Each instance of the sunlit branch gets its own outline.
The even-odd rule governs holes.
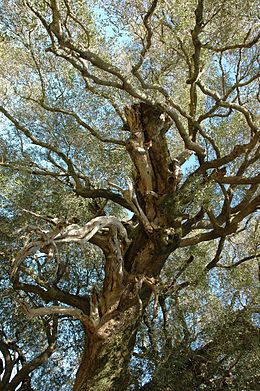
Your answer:
[[[231,222],[231,223],[236,224],[238,224],[246,217],[258,210],[260,205],[260,195],[258,195],[253,199],[242,209],[236,214]]]
[[[222,94],[225,95],[226,91],[226,74],[223,64],[223,57],[222,52],[219,57],[219,65],[221,72],[221,82]],[[236,74],[236,78],[238,76],[237,72]]]
[[[253,185],[251,185],[245,194],[245,195],[242,201],[240,202],[235,206],[231,209],[232,213],[234,214],[245,208],[249,203],[253,196],[256,192],[258,188],[259,187],[255,184]]]
[[[79,195],[83,196],[85,198],[103,198],[110,199],[115,202],[123,206],[128,209],[131,209],[131,207],[121,196],[114,193],[108,190],[104,189],[93,189],[85,188],[80,182],[80,178],[81,176],[76,173],[73,164],[69,158],[62,152],[58,150],[52,145],[39,140],[35,138],[27,128],[19,123],[14,117],[1,106],[0,107],[0,111],[14,124],[17,129],[21,131],[31,140],[33,144],[43,147],[59,156],[68,166],[68,171],[65,173],[54,173],[44,169],[38,170],[26,168],[27,171],[33,174],[46,175],[58,178],[62,177],[71,176],[75,182],[74,192]],[[14,166],[7,163],[1,163],[1,165],[10,168],[16,169],[16,165]]]
[[[39,238],[26,244],[18,253],[13,262],[13,267],[12,276],[15,277],[21,264],[26,257],[30,256],[43,249],[48,248],[50,252],[52,249],[56,252],[56,245],[62,243],[67,243],[71,242],[80,243],[89,241],[100,231],[104,228],[109,228],[112,230],[110,234],[114,237],[116,235],[118,241],[122,242],[122,244],[127,245],[129,241],[126,230],[121,222],[116,218],[112,216],[100,216],[93,219],[83,227],[81,227],[76,224],[71,224],[66,226],[66,222],[62,220],[57,223],[52,230],[48,231],[38,230]],[[104,247],[103,250],[107,248],[108,243],[107,240],[103,244]],[[52,252],[50,256],[53,256]],[[99,240],[100,245],[102,244]]]
[[[255,163],[257,162],[260,156],[260,148],[259,146],[256,150],[255,154],[250,158],[249,159],[249,155],[251,151],[248,151],[248,152],[245,156],[244,160],[238,169],[236,173],[237,177],[242,176],[246,169],[247,169]]]
[[[173,288],[176,287],[176,282],[178,278],[182,275],[194,260],[195,258],[192,254],[189,258],[184,261],[182,265],[179,269],[175,275],[173,280],[169,286],[168,285],[167,290],[175,289]]]
[[[99,56],[93,52],[87,49],[82,49],[74,44],[70,39],[68,40],[63,36],[61,19],[58,7],[58,1],[52,0],[52,10],[53,22],[49,25],[43,17],[31,5],[30,8],[33,12],[41,21],[48,33],[52,38],[52,45],[49,49],[50,51],[72,63],[74,67],[80,71],[84,77],[91,78],[96,83],[101,85],[112,86],[126,91],[131,95],[139,99],[146,98],[143,94],[137,93],[127,78],[124,76],[119,68],[104,60]],[[93,66],[102,71],[115,77],[119,82],[102,80],[95,76],[90,74],[86,68],[79,65],[78,59],[89,61]],[[60,49],[69,49],[71,54],[69,56],[64,53],[59,53],[58,49],[55,47],[55,43],[53,39],[53,35],[55,36],[60,44]]]
[[[209,142],[212,146],[216,154],[216,157],[219,158],[221,157],[221,154],[220,149],[213,137],[212,137],[205,131],[203,129],[200,123],[195,123],[195,125],[194,125],[199,132],[202,137],[205,137],[203,138],[209,141]]]
[[[212,228],[216,229],[221,227],[223,223],[222,221],[221,224],[214,214],[212,210],[207,210],[207,214],[209,218],[210,222],[210,225],[209,222],[202,222],[204,225],[202,224],[200,225],[201,229],[205,228],[205,223],[208,224],[208,229],[211,228]],[[196,228],[198,228],[198,224],[197,223]],[[223,216],[224,214],[222,210]]]
[[[231,213],[231,203],[233,199],[233,192],[230,187],[225,187],[222,183],[218,182],[219,186],[224,196],[224,200],[221,212],[219,214],[225,216],[225,225],[227,225],[230,223]]]
[[[47,303],[55,300],[70,306],[75,307],[82,311],[87,315],[89,315],[90,307],[90,298],[86,296],[82,297],[82,296],[72,294],[68,292],[62,290],[57,287],[53,286],[48,286],[51,285],[46,283],[47,289],[33,284],[28,284],[21,282],[16,278],[14,278],[14,287],[18,290],[20,290],[28,293],[32,293],[38,296]]]
[[[91,189],[84,187],[83,187],[79,189],[75,189],[74,192],[78,195],[82,196],[84,198],[91,198],[95,199],[98,198],[102,198],[113,201],[114,202],[122,206],[127,209],[132,211],[132,209],[128,202],[118,193],[115,193],[107,189],[99,188],[95,189]]]
[[[241,221],[248,216],[253,213],[259,208],[260,202],[260,196],[256,196],[255,198],[250,201],[247,205],[230,219],[230,223],[227,223],[225,227],[220,227],[212,230],[212,231],[200,234],[186,238],[181,239],[180,243],[180,247],[185,247],[197,244],[202,242],[207,241],[213,240],[220,237],[227,236],[237,231],[238,226]],[[226,222],[226,217],[224,213],[221,217],[223,219],[223,223]],[[231,210],[231,217],[232,215],[232,208]]]
[[[204,160],[205,156],[205,151],[203,147],[197,143],[191,140],[188,133],[183,125],[181,120],[176,112],[166,107],[164,107],[165,112],[172,118],[177,128],[180,135],[184,142],[186,148],[190,150],[195,152],[201,160],[202,161]]]
[[[71,9],[67,0],[64,0],[64,3],[67,9],[67,18],[71,18],[75,23],[79,25],[82,30],[85,34],[87,38],[87,45],[89,48],[90,42],[90,35],[89,31],[79,19],[72,13]]]
[[[84,78],[84,79],[86,90],[90,91],[93,94],[102,98],[106,99],[113,107],[118,116],[120,117],[124,125],[123,129],[121,130],[127,130],[125,129],[126,125],[126,121],[123,110],[121,108],[119,104],[120,103],[117,103],[115,96],[111,93],[106,93],[105,91],[96,89],[93,85],[91,87],[90,85],[87,78]]]
[[[88,316],[78,309],[70,307],[54,306],[50,306],[34,308],[30,308],[24,301],[19,301],[20,306],[24,314],[31,318],[40,316],[57,314],[62,315],[68,315],[85,322],[85,321],[89,319]]]
[[[183,236],[185,236],[189,233],[195,228],[196,229],[199,224],[203,224],[203,230],[204,228],[205,223],[208,229],[212,229],[213,228],[211,224],[209,226],[209,222],[207,221],[202,221],[205,215],[205,211],[204,208],[201,208],[196,215],[188,219],[186,222],[182,224],[182,228]]]
[[[33,175],[45,176],[49,176],[57,179],[67,177],[68,174],[61,173],[49,171],[46,169],[40,168],[42,169],[37,170],[33,168],[26,166],[20,165],[22,164],[4,163],[0,162],[0,166],[3,167],[7,168],[12,170],[19,171],[27,172]]]
[[[42,96],[45,97],[46,95],[46,88],[44,79],[39,62],[36,58],[33,48],[32,44],[31,39],[32,32],[29,33],[29,39],[30,45],[29,47],[31,55],[35,65],[37,71],[39,76],[42,92]]]

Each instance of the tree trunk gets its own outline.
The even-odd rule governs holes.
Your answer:
[[[180,236],[178,218],[164,212],[164,203],[168,195],[174,194],[178,180],[176,172],[167,147],[165,133],[169,126],[169,121],[159,109],[143,103],[126,108],[126,115],[130,131],[130,137],[126,146],[135,168],[133,189],[124,192],[125,198],[138,218],[139,224],[129,246],[125,249],[112,243],[106,254],[105,278],[102,293],[93,301],[98,302],[99,310],[99,316],[95,327],[91,330],[86,326],[84,353],[76,378],[74,391],[125,391],[129,385],[128,366],[134,345],[136,333],[144,310],[148,304],[156,283],[156,279],[170,253],[178,247]],[[122,257],[123,277],[120,281],[119,265],[116,254],[121,251]]]
[[[74,391],[126,391],[129,384],[129,379],[128,366],[134,346],[136,334],[144,311],[149,302],[149,300],[153,291],[150,285],[150,279],[137,278],[129,274],[118,304],[115,309],[103,316],[95,331],[91,334],[86,327],[84,351],[74,386]],[[142,261],[136,262],[137,271],[135,276],[141,275],[138,272],[146,268],[147,264],[150,263],[150,275],[157,276],[170,253],[163,253],[153,247],[148,240],[146,245],[136,258],[142,257]],[[178,245],[178,241],[175,241],[175,249]]]
[[[116,309],[102,319],[96,331],[91,334],[87,329],[85,336],[85,345],[81,363],[77,373],[76,380],[74,386],[74,391],[108,391],[112,390],[117,391],[121,391],[126,390],[129,383],[128,366],[135,340],[135,336],[140,322],[142,309],[140,300],[134,284],[129,284],[127,295],[121,301]]]

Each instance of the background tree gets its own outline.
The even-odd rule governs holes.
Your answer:
[[[256,212],[259,204],[257,163],[259,154],[257,122],[258,70],[256,2],[238,1],[143,1],[75,2],[64,0],[36,1],[1,1],[1,106],[2,119],[1,132],[1,283],[2,319],[1,346],[1,388],[11,390],[27,387],[70,390],[76,374],[73,390],[179,389],[256,389],[259,378],[255,342],[257,336],[256,297],[257,271],[257,229]],[[40,337],[33,342],[27,330],[36,330]]]

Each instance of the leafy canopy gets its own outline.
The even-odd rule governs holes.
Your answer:
[[[165,239],[165,226],[159,224],[161,252],[168,251],[161,273],[152,280],[152,295],[143,312],[129,366],[131,390],[206,389],[256,390],[260,377],[257,350],[257,285],[259,279],[256,211],[259,205],[257,164],[259,155],[257,122],[259,94],[258,82],[259,70],[258,54],[257,1],[194,0],[185,2],[177,0],[43,1],[0,1],[0,110],[1,114],[0,135],[0,222],[1,301],[0,360],[0,389],[32,386],[36,389],[71,390],[83,347],[82,313],[91,318],[91,302],[97,292],[101,295],[109,281],[104,240],[100,237],[114,230],[107,224],[86,242],[70,237],[67,230],[112,217],[125,227],[132,252],[149,237],[153,221],[142,192],[142,181],[150,182],[140,169],[141,164],[127,142],[134,133],[127,113],[141,102],[151,108],[165,125],[159,151],[150,143],[143,144],[145,156],[156,157],[151,165],[156,173],[171,173],[175,191],[151,189],[156,197],[157,216],[167,216],[166,229],[173,229],[179,244],[170,252],[169,236]],[[172,162],[177,159],[183,176],[178,179],[173,170],[159,165],[163,158]],[[52,236],[53,246],[46,249],[47,239],[59,226],[61,230]],[[130,186],[137,197],[129,199]],[[32,251],[28,245],[42,243]],[[124,267],[134,274],[125,260]],[[58,241],[62,232],[65,239]]]

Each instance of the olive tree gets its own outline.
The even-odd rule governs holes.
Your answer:
[[[226,257],[231,252],[229,239],[244,230],[251,224],[259,204],[257,162],[259,154],[257,122],[258,76],[256,2],[193,0],[184,3],[177,0],[129,1],[84,1],[54,0],[46,1],[1,1],[1,111],[3,123],[1,127],[1,169],[5,190],[3,206],[7,208],[5,219],[11,223],[16,218],[16,230],[10,230],[2,256],[9,261],[7,268],[12,282],[12,294],[24,314],[30,318],[43,319],[49,345],[45,358],[49,357],[54,349],[58,320],[68,316],[77,319],[84,329],[81,344],[83,351],[73,390],[126,390],[130,385],[129,364],[142,322],[152,301],[154,312],[161,306],[160,320],[168,312],[162,301],[166,293],[193,289],[195,296],[198,280],[218,268],[231,269],[242,264],[255,261],[258,256],[255,246],[244,246],[242,254]],[[17,384],[10,375],[2,389],[14,390],[42,361],[21,366]],[[200,258],[200,276],[193,284],[182,277],[195,263]],[[97,273],[87,274],[94,262]],[[5,373],[8,367],[8,352],[5,356]],[[166,269],[177,271],[167,276]],[[192,350],[186,358],[193,360]],[[82,273],[76,280],[77,268]]]

